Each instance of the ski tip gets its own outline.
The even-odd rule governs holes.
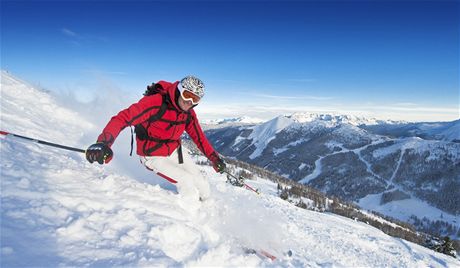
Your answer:
[[[260,254],[267,258],[268,258],[273,261],[275,261],[277,259],[276,256],[273,255],[269,253],[264,250],[260,250]]]
[[[5,136],[9,134],[8,132],[4,131],[0,131],[1,136],[2,135],[6,135]]]

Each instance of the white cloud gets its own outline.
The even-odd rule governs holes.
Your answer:
[[[326,113],[343,114],[360,116],[385,120],[400,120],[416,122],[443,121],[450,121],[460,119],[459,107],[440,107],[422,106],[415,104],[406,104],[406,106],[399,105],[345,105],[341,104],[315,105],[252,105],[235,103],[233,104],[225,104],[217,105],[204,103],[196,108],[200,118],[207,119],[216,119],[245,116],[255,117],[268,120],[280,115],[298,112]]]
[[[61,28],[61,33],[68,37],[70,41],[70,43],[78,45],[95,43],[96,42],[105,42],[103,43],[109,42],[109,39],[103,36],[93,35],[87,35],[79,33],[76,32],[68,28],[64,27],[65,28]]]
[[[63,28],[62,27],[61,32],[64,34],[71,37],[78,37],[79,35],[75,32],[67,28]]]

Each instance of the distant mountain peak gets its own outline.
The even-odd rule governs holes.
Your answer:
[[[375,118],[370,118],[362,117],[351,115],[347,115],[335,113],[317,113],[301,112],[297,112],[286,116],[286,117],[290,118],[296,122],[301,123],[307,123],[315,121],[326,121],[335,124],[340,124],[345,123],[357,126],[362,125],[367,125],[388,124],[394,124],[405,123],[401,121],[385,120],[379,120]]]
[[[233,124],[257,124],[265,122],[266,120],[261,119],[247,116],[243,116],[239,117],[229,118],[219,119],[203,120],[204,125],[205,124],[212,125]]]

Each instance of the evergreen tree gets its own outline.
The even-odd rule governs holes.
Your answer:
[[[452,242],[448,236],[446,236],[443,241],[443,242],[436,246],[435,249],[436,251],[444,254],[449,255],[455,258],[456,258],[456,252]]]
[[[277,190],[279,194],[282,190],[282,185],[281,187],[280,183],[277,184]]]
[[[281,191],[280,196],[280,198],[284,200],[287,200],[289,197],[289,190],[285,188]]]

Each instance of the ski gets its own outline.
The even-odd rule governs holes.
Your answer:
[[[277,257],[270,253],[266,251],[261,249],[262,250],[258,250],[251,248],[244,248],[245,255],[246,254],[253,254],[257,256],[262,259],[271,259],[269,260],[274,261],[278,258]]]
[[[255,189],[245,183],[244,182],[244,186],[245,188],[254,192],[257,194],[261,194],[260,193],[258,189]]]

